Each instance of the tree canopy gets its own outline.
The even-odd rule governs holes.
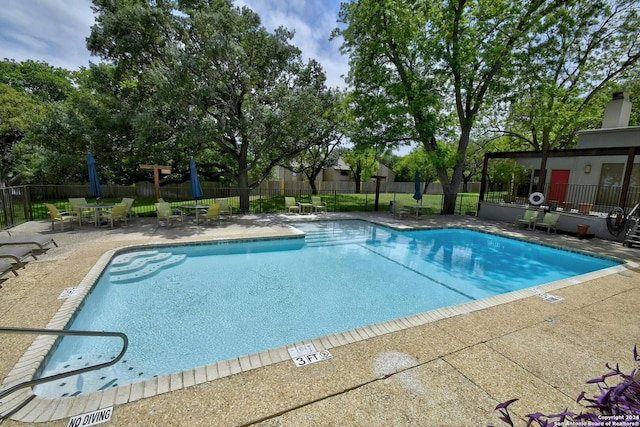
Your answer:
[[[515,101],[520,90],[513,81],[529,81],[532,87],[543,89],[550,81],[555,88],[565,76],[548,72],[538,78],[535,70],[528,72],[528,67],[536,64],[550,72],[554,63],[570,64],[580,58],[600,64],[597,57],[613,58],[621,52],[630,52],[629,60],[624,62],[630,67],[637,59],[638,33],[631,24],[637,21],[638,6],[626,8],[619,13],[627,18],[616,21],[620,27],[608,28],[608,32],[617,33],[620,29],[625,36],[616,36],[596,49],[583,52],[578,45],[574,54],[562,59],[556,58],[571,50],[563,44],[569,42],[572,29],[581,29],[584,41],[598,30],[596,7],[580,7],[580,1],[539,0],[523,3],[518,1],[444,0],[421,2],[410,0],[362,0],[343,4],[338,18],[346,26],[335,33],[344,37],[343,50],[350,58],[349,82],[353,87],[355,108],[358,117],[356,133],[352,139],[357,143],[371,145],[400,144],[406,141],[418,141],[427,152],[448,152],[440,148],[450,142],[449,132],[453,129],[456,141],[452,146],[456,153],[456,162],[451,170],[444,164],[437,170],[445,195],[443,213],[452,213],[465,168],[465,159],[473,128],[479,117],[508,96]],[[582,83],[595,75],[577,65],[570,73]],[[631,4],[626,0],[617,0],[614,7]],[[568,29],[569,16],[574,20]]]
[[[136,147],[154,145],[154,151],[145,150],[149,160],[162,164],[176,163],[191,153],[203,168],[232,178],[241,192],[240,209],[249,209],[249,189],[266,177],[274,166],[305,148],[299,132],[307,114],[312,114],[313,106],[304,102],[304,92],[318,86],[318,81],[324,81],[324,75],[317,63],[301,64],[299,49],[289,43],[294,34],[281,27],[271,34],[261,25],[259,17],[248,8],[235,8],[231,0],[191,1],[127,2],[94,0],[94,9],[98,17],[87,43],[92,53],[112,62],[116,66],[114,76],[127,103],[136,107],[132,123]]]

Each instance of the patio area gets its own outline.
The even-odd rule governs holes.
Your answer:
[[[401,329],[376,330],[369,336],[356,336],[355,331],[316,341],[330,350],[334,358],[300,368],[274,354],[270,363],[254,367],[251,359],[232,361],[224,372],[203,369],[172,375],[168,387],[149,380],[145,386],[120,397],[108,390],[88,395],[29,404],[1,424],[14,427],[34,422],[44,426],[66,426],[70,417],[114,405],[110,425],[268,426],[333,425],[372,426],[424,426],[502,425],[495,405],[511,398],[521,399],[509,407],[515,418],[532,412],[557,413],[567,408],[579,413],[582,409],[575,401],[582,390],[589,397],[597,393],[597,386],[584,383],[607,372],[605,363],[618,364],[626,374],[635,366],[632,353],[634,345],[639,344],[640,302],[640,249],[601,239],[580,240],[574,237],[514,227],[511,223],[483,220],[469,216],[441,216],[397,218],[387,212],[366,214],[278,215],[239,215],[212,227],[189,222],[171,227],[157,226],[156,218],[136,218],[114,229],[84,225],[65,232],[51,232],[50,221],[33,221],[11,229],[12,234],[51,234],[59,245],[4,282],[0,291],[0,324],[4,326],[45,328],[65,301],[57,298],[64,289],[80,284],[105,252],[128,245],[185,241],[283,236],[294,233],[286,224],[287,220],[361,218],[396,227],[468,227],[624,259],[632,264],[608,276],[595,275],[544,289],[564,299],[554,304],[527,290],[525,297],[499,304],[477,304],[477,310],[448,308],[425,314],[422,324]],[[33,343],[33,336],[0,334],[0,375],[4,379]]]

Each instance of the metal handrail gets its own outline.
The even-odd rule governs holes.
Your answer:
[[[62,330],[50,329],[28,328],[0,327],[0,333],[28,334],[45,335],[62,335],[85,336],[105,336],[118,337],[123,340],[123,347],[119,354],[113,359],[107,362],[49,376],[23,382],[12,386],[5,390],[0,392],[0,400],[12,393],[20,389],[52,381],[90,371],[99,369],[113,365],[119,361],[124,355],[128,347],[128,337],[122,332],[97,331],[75,330]],[[0,415],[0,419],[5,418]]]

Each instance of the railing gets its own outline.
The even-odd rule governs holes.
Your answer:
[[[69,197],[85,197],[89,191],[84,185],[30,185],[1,189],[0,208],[0,229],[5,229],[33,219],[49,219],[49,214],[43,203],[52,203],[62,210],[70,210]],[[307,187],[265,189],[261,187],[250,190],[250,213],[272,213],[284,211],[284,196],[294,196],[299,201],[306,202],[310,201],[311,189]],[[370,212],[375,210],[375,191],[356,192],[334,190],[318,190],[329,212],[344,212],[349,211]],[[111,203],[120,202],[123,197],[134,197],[133,214],[139,216],[155,216],[154,196],[143,195],[145,191],[140,192],[138,187],[126,186],[110,186],[104,185],[102,201]],[[234,187],[212,187],[204,190],[204,196],[199,202],[210,204],[217,198],[226,198],[233,211],[238,213],[240,201],[239,189]],[[390,201],[401,200],[407,203],[414,203],[412,196],[414,191],[385,191],[399,186],[382,186],[378,201],[378,211],[389,211]],[[161,196],[175,208],[191,200],[190,189],[184,186],[174,186],[169,189],[161,187]],[[456,202],[456,214],[463,214],[477,210],[477,195],[460,193]],[[424,202],[430,206],[429,214],[438,214],[442,211],[443,197],[442,193],[424,193]]]
[[[74,330],[57,330],[51,329],[29,328],[0,327],[0,333],[48,335],[93,336],[101,336],[118,337],[123,340],[123,347],[119,354],[113,359],[107,362],[49,376],[35,379],[16,384],[0,392],[0,401],[15,391],[25,388],[71,376],[76,375],[110,366],[118,362],[124,355],[128,347],[128,338],[124,333],[120,332],[98,331]],[[9,413],[0,415],[0,419],[6,419],[31,400],[30,398]]]
[[[619,206],[622,194],[622,188],[618,186],[585,185],[565,184],[547,184],[544,189],[540,190],[544,196],[544,205],[563,208],[565,210],[578,210],[587,213],[591,211],[600,212],[608,212],[616,207],[623,207],[627,212],[640,202],[640,187],[632,186],[627,190],[625,206]],[[525,205],[529,203],[529,195],[526,190],[511,192],[503,191],[491,191],[486,194],[483,201],[497,203],[512,203]]]

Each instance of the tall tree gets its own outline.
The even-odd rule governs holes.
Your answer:
[[[540,150],[571,148],[576,140],[576,132],[586,123],[601,123],[602,109],[611,96],[612,83],[623,80],[631,72],[638,69],[640,57],[640,4],[635,0],[579,0],[569,3],[555,14],[547,18],[548,22],[539,36],[528,41],[513,59],[517,67],[515,74],[510,117],[507,128],[503,133],[526,143],[529,149]]]
[[[35,146],[31,147],[22,141],[28,137],[35,124],[45,116],[47,111],[55,108],[62,103],[76,92],[72,73],[64,69],[52,67],[45,63],[28,60],[21,62],[6,59],[0,62],[0,147],[2,164],[0,168],[0,180],[3,184],[30,183],[34,177],[41,177],[40,163],[35,168],[33,159],[38,157],[39,147]]]
[[[305,148],[296,125],[312,112],[302,108],[308,105],[300,101],[300,94],[315,84],[311,78],[323,78],[319,72],[304,74],[303,69],[315,68],[316,64],[302,65],[298,48],[288,43],[294,35],[281,27],[271,34],[261,26],[259,16],[247,8],[235,8],[231,0],[163,0],[154,2],[94,0],[97,24],[93,28],[87,43],[91,52],[113,62],[118,80],[129,89],[126,95],[127,102],[135,106],[137,111],[131,119],[136,139],[135,145],[149,153],[149,161],[178,162],[189,155],[202,156],[201,168],[214,169],[233,178],[240,193],[240,209],[249,210],[249,190],[267,177],[272,167]],[[153,152],[143,148],[153,145]]]
[[[351,68],[348,81],[354,86],[356,106],[361,117],[362,141],[397,144],[409,140],[419,141],[427,152],[435,152],[442,143],[439,139],[449,114],[455,114],[457,124],[456,163],[450,176],[446,167],[439,167],[438,175],[444,191],[443,213],[453,213],[458,190],[462,181],[468,144],[474,124],[484,105],[509,91],[509,79],[513,78],[513,62],[531,41],[545,36],[556,15],[565,12],[565,6],[574,3],[558,0],[535,0],[528,2],[515,1],[457,0],[416,1],[412,0],[362,0],[342,4],[339,17],[346,26],[335,33],[344,37],[343,51],[350,56]]]
[[[344,95],[338,90],[327,88],[323,85],[314,92],[309,90],[306,95],[299,98],[310,104],[308,108],[315,110],[314,114],[304,117],[305,122],[299,124],[300,138],[304,139],[306,148],[288,161],[282,165],[293,172],[304,174],[310,184],[313,195],[318,193],[316,181],[323,169],[334,166],[338,163],[339,152],[344,136],[344,124],[345,118],[344,107]]]
[[[5,84],[0,84],[0,186],[6,186],[11,178],[15,178],[14,173],[16,171],[14,161],[14,155],[13,151],[16,144],[21,141],[28,128],[29,118],[41,109],[41,105],[34,100],[30,95],[25,92],[19,91]]]

